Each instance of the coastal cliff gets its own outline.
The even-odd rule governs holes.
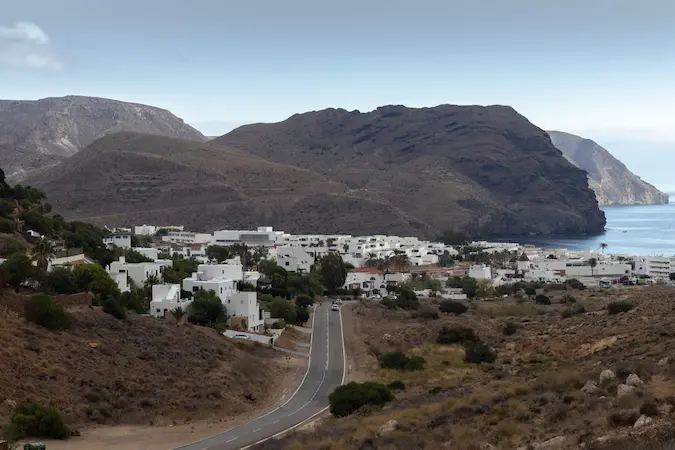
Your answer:
[[[548,131],[553,143],[569,161],[588,173],[588,185],[593,190],[600,205],[662,204],[668,203],[670,197],[634,174],[620,161],[613,156],[604,148],[593,141],[568,133],[556,131]]]

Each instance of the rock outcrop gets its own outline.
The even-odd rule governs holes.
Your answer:
[[[64,159],[74,154],[100,137],[112,133],[126,131],[158,135],[190,140],[203,141],[207,139],[200,133],[167,110],[149,106],[101,98],[76,96],[68,96],[27,101],[0,100],[0,155],[7,178],[11,182],[21,181],[31,174],[59,164]]]
[[[666,204],[669,200],[668,194],[663,193],[631,172],[623,163],[611,155],[607,150],[591,140],[567,133],[556,131],[548,131],[553,143],[562,153],[571,162],[588,173],[588,185],[595,193],[600,205],[660,204]]]

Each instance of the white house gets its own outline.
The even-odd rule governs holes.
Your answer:
[[[126,274],[130,280],[134,282],[138,286],[143,286],[150,276],[160,277],[162,264],[158,262],[127,263],[124,256],[120,256],[118,261],[113,261],[107,268],[108,273],[114,278],[113,275],[117,276],[121,273]],[[122,286],[119,287],[122,291]]]
[[[375,270],[357,269],[348,273],[343,288],[349,290],[360,289],[364,294],[368,295],[378,294],[383,296],[387,294],[387,286],[392,286],[405,281],[410,278],[410,274],[386,274],[380,273]]]
[[[192,302],[192,300],[186,299],[181,299],[181,286],[178,284],[159,284],[152,286],[152,299],[150,303],[150,314],[155,317],[165,317],[167,313],[179,307],[180,307],[187,311],[187,309]]]
[[[211,242],[212,238],[211,234],[203,233],[198,233],[186,231],[169,231],[167,235],[162,237],[162,241],[177,244],[188,245],[203,244],[207,244]]]
[[[131,234],[127,233],[113,233],[103,238],[103,242],[109,247],[107,248],[117,247],[127,249],[132,247],[131,242]]]
[[[159,249],[152,247],[134,247],[133,250],[150,259],[154,261],[155,261],[160,258],[159,257]]]
[[[675,257],[664,256],[658,255],[660,256],[646,256],[637,258],[635,262],[635,273],[641,275],[647,275],[653,278],[664,279],[669,279],[669,274],[675,272]]]
[[[473,278],[477,280],[491,280],[491,268],[484,264],[470,264],[468,276]]]
[[[152,236],[156,234],[157,230],[156,226],[148,225],[145,224],[141,226],[135,226],[134,229],[134,234],[137,235]]]
[[[250,247],[260,247],[258,246],[270,247],[275,246],[278,237],[284,234],[281,232],[275,232],[272,227],[258,227],[256,231],[250,230],[222,230],[214,232],[211,240],[211,244],[225,246],[236,244],[244,244]]]
[[[277,265],[282,267],[288,271],[297,272],[309,272],[314,262],[314,257],[301,248],[285,247],[278,247],[276,250],[276,257]]]

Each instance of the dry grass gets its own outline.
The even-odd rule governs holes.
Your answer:
[[[406,390],[395,392],[395,401],[380,410],[366,410],[344,419],[329,418],[312,432],[293,434],[264,448],[343,449],[444,449],[473,450],[489,443],[501,449],[511,449],[565,435],[567,447],[575,448],[582,442],[593,448],[664,448],[671,439],[662,433],[642,431],[636,447],[624,446],[635,419],[644,413],[653,416],[655,426],[643,430],[654,430],[661,426],[669,427],[672,419],[665,408],[675,402],[675,361],[672,349],[675,288],[654,286],[574,293],[587,313],[565,318],[561,316],[572,304],[535,305],[510,299],[475,303],[464,316],[446,316],[425,322],[404,311],[392,311],[373,304],[361,304],[353,308],[353,334],[370,355],[360,359],[369,366],[358,368],[372,379],[388,383],[397,379],[405,382]],[[495,364],[472,365],[464,362],[462,346],[439,346],[434,340],[442,326],[468,326],[499,352]],[[423,356],[427,362],[424,372],[407,372],[380,369],[375,356],[392,349]],[[617,386],[631,373],[637,373],[645,383],[632,394],[617,400]],[[618,299],[629,299],[637,306],[630,313],[607,315],[607,304]],[[379,427],[392,418],[399,423],[397,431],[381,436],[376,433]],[[599,373],[608,368],[616,372],[618,379],[599,385]],[[596,381],[601,392],[587,396],[580,390],[588,380]],[[506,321],[517,323],[518,331],[507,337],[501,332]],[[672,358],[669,364],[656,364],[664,357]],[[600,446],[599,437],[614,446]]]
[[[246,413],[262,405],[278,393],[280,376],[287,370],[278,352],[247,342],[231,342],[213,330],[187,325],[178,327],[153,318],[131,315],[124,321],[119,321],[96,308],[73,311],[75,321],[73,329],[57,334],[36,326],[5,310],[0,311],[0,402],[0,423],[6,423],[12,411],[11,403],[36,402],[57,407],[63,412],[68,422],[76,426],[91,424],[162,424],[183,423],[206,418],[221,418]],[[252,403],[243,396],[251,392],[256,400]]]

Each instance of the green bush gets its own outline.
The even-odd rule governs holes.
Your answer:
[[[389,369],[416,371],[424,370],[425,359],[420,356],[413,356],[409,357],[402,353],[403,352],[387,352],[381,355],[379,359],[380,365],[382,368]]]
[[[465,347],[465,356],[464,358],[465,362],[476,364],[487,363],[493,363],[496,359],[496,352],[491,349],[488,345],[482,342],[476,342]]]
[[[397,298],[393,301],[396,306],[402,309],[415,310],[419,309],[420,304],[418,299],[416,295],[413,290],[407,287],[401,286],[396,287]]]
[[[396,380],[392,382],[386,385],[391,390],[405,390],[405,385],[402,381],[398,380]]]
[[[439,308],[441,312],[448,314],[452,313],[455,314],[460,315],[466,312],[468,308],[465,304],[454,300],[443,300],[440,304]]]
[[[632,303],[628,301],[617,301],[609,303],[607,307],[608,314],[612,315],[629,311],[634,307]]]
[[[535,302],[536,304],[545,305],[550,305],[551,303],[551,301],[549,297],[543,294],[540,294],[535,297]]]
[[[387,297],[384,297],[379,303],[389,309],[395,309],[396,307],[396,303],[391,298]]]
[[[445,345],[459,344],[466,345],[471,343],[480,342],[480,338],[476,334],[473,329],[465,327],[452,327],[454,328],[443,327],[439,332],[437,339],[437,343]]]
[[[424,306],[419,309],[419,316],[423,319],[428,319],[435,320],[439,318],[439,313],[437,309],[430,306]]]
[[[582,290],[586,289],[586,286],[581,282],[577,279],[572,278],[565,281],[565,285],[571,288],[578,290]]]
[[[284,329],[286,326],[286,322],[283,320],[285,319],[279,319],[279,320],[273,323],[271,327],[271,328],[276,329]]]
[[[116,318],[123,321],[126,317],[126,311],[122,305],[119,299],[112,295],[106,295],[100,299],[102,308],[104,312],[111,315]]]
[[[13,233],[15,230],[15,221],[11,219],[8,219],[0,217],[0,233]]]
[[[33,296],[26,301],[24,305],[24,313],[27,320],[47,329],[54,331],[61,331],[71,328],[73,320],[72,315],[65,311],[63,307],[55,303],[52,298],[44,294],[39,294]]]
[[[5,428],[5,437],[12,441],[29,438],[67,439],[71,436],[71,432],[68,426],[64,423],[59,411],[53,408],[45,407],[35,404],[17,406],[11,418],[11,423]]]
[[[314,300],[311,296],[304,294],[299,294],[296,298],[296,306],[302,308],[306,308],[314,304]]]
[[[337,417],[345,417],[355,412],[360,408],[367,405],[382,406],[394,399],[389,388],[384,384],[373,382],[368,382],[360,383],[352,382],[345,385],[337,387],[329,396],[330,410],[333,415]]]
[[[512,335],[516,333],[518,328],[517,325],[512,322],[507,322],[509,323],[506,323],[503,329],[503,334],[506,335]]]
[[[585,313],[586,311],[583,305],[579,304],[576,304],[575,306],[563,312],[562,315],[563,318],[568,318],[577,315]]]

